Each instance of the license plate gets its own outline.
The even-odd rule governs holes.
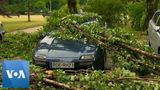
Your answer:
[[[52,67],[55,68],[74,68],[74,63],[70,62],[52,62]]]

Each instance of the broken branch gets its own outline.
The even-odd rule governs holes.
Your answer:
[[[82,90],[82,89],[74,87],[75,86],[70,86],[66,84],[61,83],[56,81],[45,78],[43,78],[43,81],[52,85],[55,86],[66,89],[71,90]]]

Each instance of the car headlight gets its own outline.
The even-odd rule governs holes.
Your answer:
[[[83,60],[91,60],[95,59],[94,55],[83,55],[83,57],[82,55],[80,59]]]
[[[44,59],[45,60],[46,59],[46,55],[40,54],[35,54],[35,58],[38,59]]]

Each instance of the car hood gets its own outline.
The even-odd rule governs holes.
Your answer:
[[[47,55],[47,58],[57,59],[60,58],[66,59],[64,58],[70,58],[79,59],[79,57],[83,54],[79,52],[68,51],[58,50],[50,50]]]
[[[40,49],[36,51],[35,54],[40,55],[46,56],[48,52],[48,49]]]

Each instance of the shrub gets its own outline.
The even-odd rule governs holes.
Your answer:
[[[132,27],[136,29],[141,29],[142,27],[143,21],[144,23],[145,13],[145,4],[142,0],[141,2],[129,3],[128,6],[128,10],[127,10],[132,23],[131,24]]]

